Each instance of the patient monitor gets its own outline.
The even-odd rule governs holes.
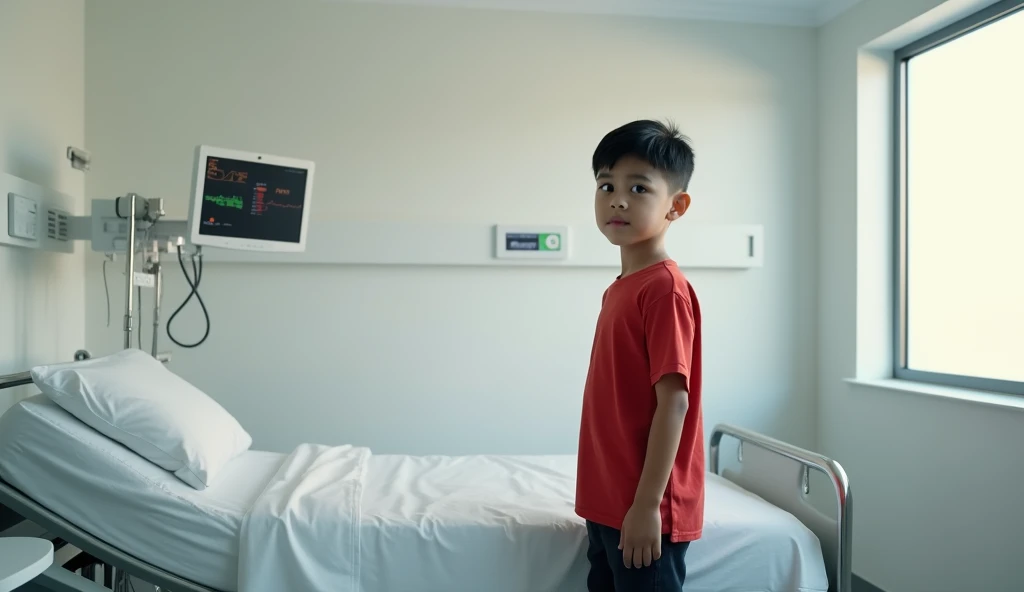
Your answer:
[[[193,245],[255,251],[300,252],[305,250],[315,163],[306,160],[206,146],[197,146],[195,155],[187,240]]]

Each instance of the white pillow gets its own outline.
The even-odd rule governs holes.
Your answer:
[[[252,439],[232,415],[210,397],[164,367],[162,363],[140,350],[128,349],[109,356],[77,362],[34,367],[31,373],[34,382],[47,397],[86,424],[166,470],[197,490],[202,490],[211,484],[225,464],[251,447]]]

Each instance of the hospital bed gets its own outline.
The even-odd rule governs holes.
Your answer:
[[[0,417],[0,503],[104,563],[171,592],[238,591],[242,522],[286,458],[284,454],[251,450],[231,461],[215,484],[200,492],[83,423],[43,396],[38,394],[17,404]],[[364,477],[358,523],[360,568],[358,589],[363,592],[584,591],[587,567],[585,524],[573,513],[575,458],[570,455],[532,456],[433,456],[371,455]],[[704,535],[688,552],[687,592],[850,592],[851,503],[849,482],[840,464],[825,457],[735,426],[719,425],[711,431]],[[820,511],[810,496],[811,470],[827,476],[830,511]],[[26,383],[23,375],[0,376],[0,388]],[[94,590],[90,581],[72,589],[63,581],[54,590]],[[723,439],[728,437],[737,455],[725,461]]]

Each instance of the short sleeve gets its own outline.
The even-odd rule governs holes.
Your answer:
[[[643,315],[647,350],[650,368],[650,378],[652,386],[667,374],[678,373],[682,375],[689,391],[689,375],[695,336],[695,325],[693,312],[689,301],[679,294],[674,292],[659,298],[648,306]]]

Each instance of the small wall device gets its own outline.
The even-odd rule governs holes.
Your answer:
[[[8,236],[25,240],[36,240],[38,233],[38,205],[36,201],[30,198],[13,193],[8,193]]]
[[[265,252],[305,252],[314,174],[314,163],[306,160],[201,145],[196,148],[192,191],[188,222],[188,239],[192,245]]]
[[[569,226],[521,226],[499,225],[495,227],[495,257],[502,259],[567,259],[569,250]]]

